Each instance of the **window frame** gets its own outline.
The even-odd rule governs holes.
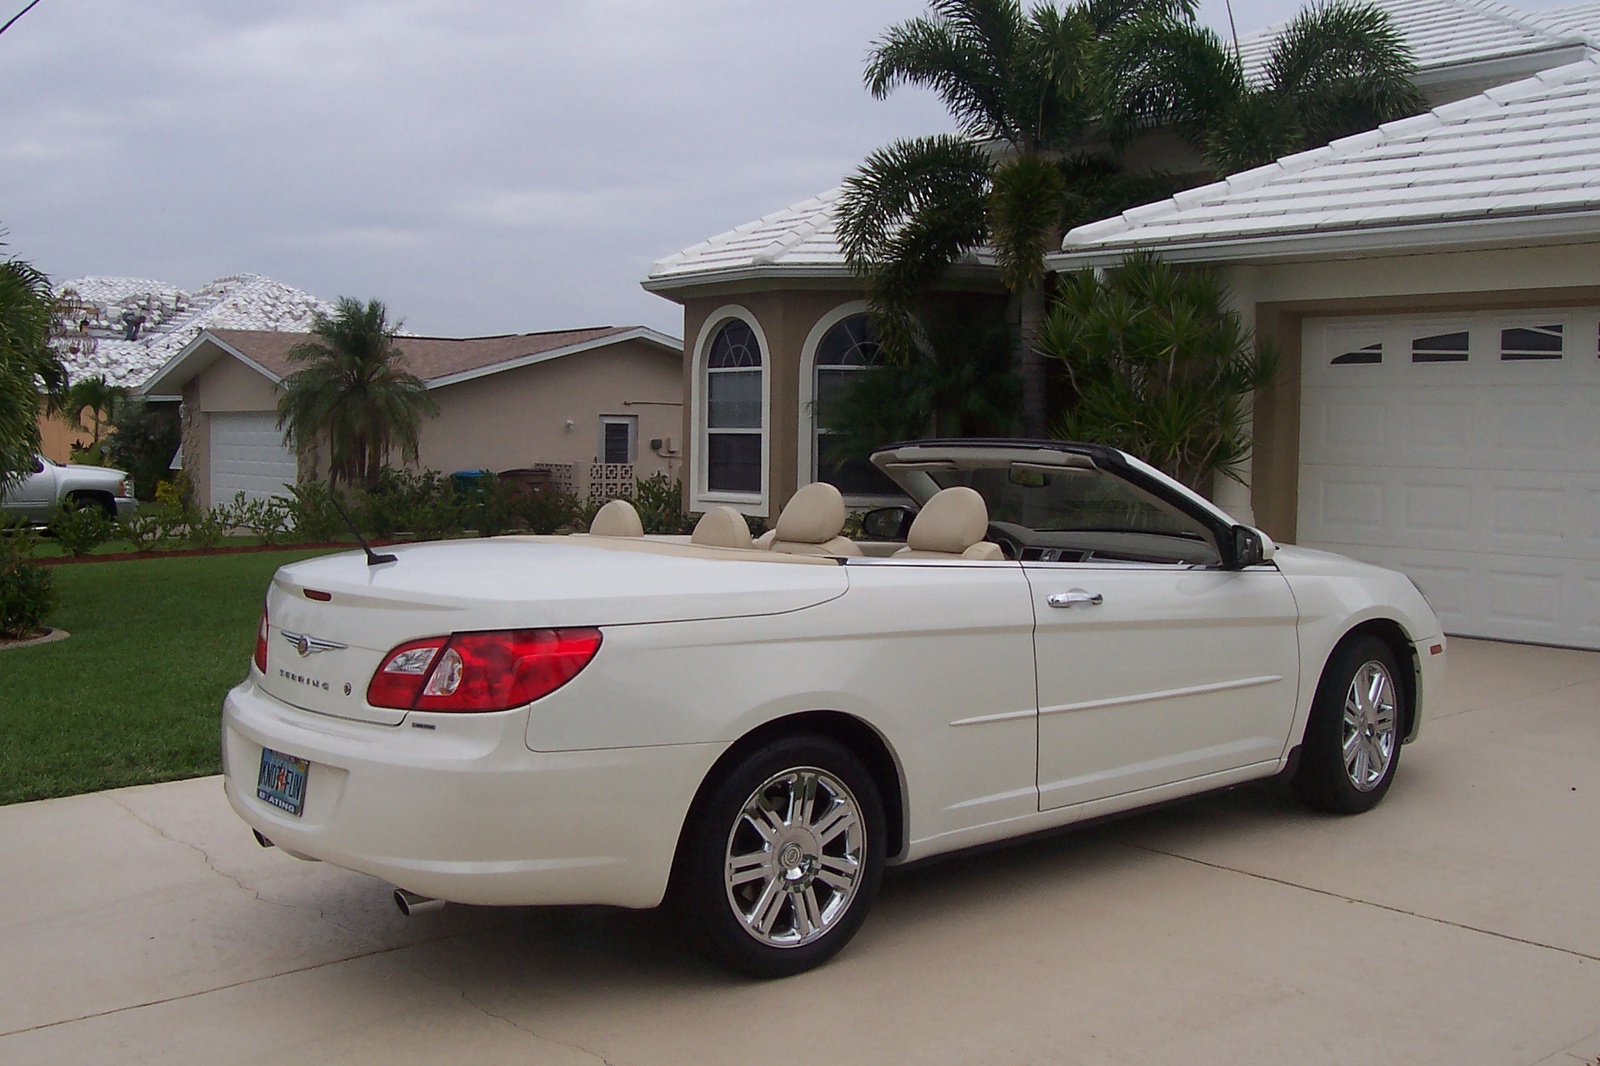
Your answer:
[[[797,472],[797,487],[821,481],[818,470],[820,458],[819,433],[815,406],[817,397],[817,357],[823,339],[833,327],[856,315],[868,314],[868,304],[863,300],[853,300],[837,306],[817,320],[809,332],[802,348],[799,373]],[[843,496],[847,509],[869,508],[906,502],[907,496],[898,493],[885,495],[847,495]],[[869,368],[841,368],[834,368],[864,370]]]
[[[598,461],[603,464],[614,465],[632,465],[637,463],[638,449],[638,417],[630,415],[600,415],[599,420],[599,446]],[[626,459],[618,461],[611,460],[607,452],[607,428],[613,425],[624,425],[627,429]]]
[[[690,510],[703,511],[718,504],[728,504],[743,512],[764,516],[768,514],[771,485],[770,473],[772,349],[757,317],[742,305],[730,304],[718,308],[707,316],[696,338],[691,386],[691,413],[695,445],[690,491]],[[761,416],[759,430],[745,429],[734,431],[714,430],[709,424],[709,357],[712,346],[724,327],[736,320],[751,330],[761,356],[760,375]],[[712,491],[709,486],[710,437],[719,432],[760,433],[760,490],[755,492]]]

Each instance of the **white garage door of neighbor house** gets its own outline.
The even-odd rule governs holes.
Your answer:
[[[249,500],[286,495],[285,485],[296,481],[297,467],[294,454],[284,446],[281,433],[276,424],[276,414],[271,412],[220,412],[211,414],[210,454],[210,482],[212,503],[223,503],[232,500],[237,492],[243,491]]]
[[[1365,319],[1316,319],[1304,324],[1298,541],[1405,571],[1428,597],[1449,634],[1600,649],[1600,311],[1567,309],[1547,312],[1488,312]]]

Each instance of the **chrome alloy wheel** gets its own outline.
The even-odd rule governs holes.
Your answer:
[[[811,943],[828,933],[847,913],[860,885],[866,842],[865,822],[856,798],[839,778],[813,766],[785,770],[769,778],[747,798],[727,840],[724,881],[728,899],[745,931],[759,943],[788,949]]]
[[[1371,659],[1356,670],[1345,698],[1343,714],[1343,759],[1346,773],[1352,785],[1361,792],[1368,792],[1376,788],[1384,779],[1398,742],[1398,721],[1396,689],[1388,670],[1383,663]]]

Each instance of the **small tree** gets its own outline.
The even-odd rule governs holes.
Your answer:
[[[91,444],[85,449],[97,463],[105,458],[101,444],[107,430],[119,421],[124,408],[129,402],[130,394],[127,388],[109,383],[103,375],[95,375],[74,381],[66,387],[58,402],[57,416],[70,427],[91,434]]]
[[[40,446],[38,423],[42,394],[60,390],[65,374],[49,343],[56,320],[55,300],[46,275],[25,261],[11,259],[0,262],[0,489],[4,489],[33,470],[34,457]]]
[[[1251,444],[1244,405],[1252,392],[1270,382],[1275,363],[1226,304],[1227,291],[1212,271],[1180,271],[1150,255],[1135,255],[1101,278],[1088,271],[1064,277],[1042,333],[1043,351],[1063,364],[1075,395],[1055,429],[1058,437],[1115,446],[1139,457],[1193,488],[1202,488],[1217,473],[1236,477],[1235,468],[1249,455]]]
[[[405,369],[402,349],[395,342],[399,323],[389,324],[384,304],[374,299],[363,306],[359,301],[343,296],[334,315],[315,314],[312,329],[313,338],[290,349],[288,359],[303,366],[282,382],[277,423],[291,443],[310,444],[324,438],[329,448],[331,481],[375,489],[391,453],[398,450],[404,463],[417,462],[421,419],[439,412],[422,379]]]

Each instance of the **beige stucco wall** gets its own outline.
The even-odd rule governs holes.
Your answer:
[[[239,360],[219,351],[217,358],[195,378],[199,383],[200,410],[208,412],[268,411],[276,409],[278,394],[272,382],[257,371],[243,364]]]
[[[421,465],[444,471],[485,468],[497,471],[540,463],[589,464],[597,461],[601,441],[600,416],[635,416],[638,420],[635,472],[638,478],[661,472],[681,477],[682,376],[679,356],[642,341],[633,340],[436,389],[433,393],[441,414],[423,424],[420,445]],[[660,453],[650,447],[652,438],[664,440]]]
[[[1290,543],[1295,539],[1298,502],[1302,326],[1309,317],[1391,315],[1470,309],[1546,308],[1600,304],[1600,244],[1574,244],[1529,248],[1353,258],[1330,261],[1230,267],[1223,274],[1259,335],[1273,343],[1281,357],[1279,375],[1273,386],[1257,394],[1254,407],[1255,448],[1250,475],[1255,522],[1273,537]]]

